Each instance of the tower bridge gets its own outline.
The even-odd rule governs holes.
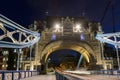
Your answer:
[[[48,16],[45,21],[40,22],[36,22],[35,20],[34,24],[29,26],[30,29],[39,32],[41,35],[40,41],[39,38],[39,34],[35,32],[28,30],[16,23],[2,15],[0,15],[1,16],[0,21],[0,27],[3,32],[0,37],[1,41],[0,41],[2,45],[0,46],[2,47],[13,48],[17,48],[21,49],[32,45],[36,42],[39,41],[33,47],[35,51],[35,58],[29,63],[29,61],[25,61],[23,60],[19,63],[24,66],[26,66],[22,69],[26,70],[28,67],[32,67],[29,69],[33,70],[35,66],[41,66],[45,69],[44,70],[46,69],[47,61],[49,57],[53,52],[66,49],[75,51],[82,55],[88,64],[87,67],[87,69],[105,69],[108,64],[112,69],[112,61],[105,61],[108,63],[105,65],[103,65],[103,63],[101,51],[101,43],[94,37],[98,34],[102,34],[103,33],[102,28],[99,22],[92,22],[87,19],[84,17],[68,17]],[[11,39],[10,43],[9,41],[4,41],[4,37],[5,39],[7,37]],[[24,51],[23,54],[25,54]],[[11,28],[13,29],[8,29]],[[17,36],[19,37],[16,37]],[[24,55],[23,56],[24,58]]]
[[[10,48],[17,49],[18,54],[17,61],[17,67],[16,71],[22,70],[28,70],[26,69],[33,70],[39,70],[40,68],[40,72],[46,72],[46,70],[48,66],[48,60],[50,59],[50,55],[55,52],[57,51],[64,50],[71,50],[76,52],[80,54],[81,55],[79,60],[78,63],[77,67],[79,67],[81,62],[82,58],[85,60],[86,64],[85,63],[86,67],[84,68],[91,70],[106,69],[110,68],[110,70],[113,66],[113,60],[107,60],[103,59],[103,45],[104,43],[108,43],[114,45],[116,49],[117,55],[118,67],[120,67],[119,62],[119,56],[118,52],[119,44],[119,40],[116,38],[119,38],[119,33],[117,33],[103,34],[102,28],[99,22],[92,22],[88,20],[84,17],[57,17],[59,16],[53,17],[47,17],[45,21],[41,22],[36,22],[35,20],[34,24],[33,24],[28,27],[32,30],[29,30],[16,23],[4,16],[0,14],[0,47],[3,48]],[[19,79],[24,77],[26,77],[22,75],[23,73],[27,76],[31,76],[33,73],[35,76],[36,72],[33,71],[33,72],[28,71],[24,73],[25,72],[20,71],[21,72],[15,72],[15,76],[17,74],[18,77],[17,78],[12,76],[11,79]],[[24,55],[27,47],[30,47],[29,53],[29,60],[31,61],[24,60],[21,58],[25,56]],[[3,80],[6,79],[6,76],[2,74],[2,79],[0,75],[0,78]],[[6,72],[3,72],[3,73],[8,75],[8,76],[14,75],[14,72],[13,72],[9,75]],[[34,51],[34,59],[32,59],[32,54]],[[8,52],[4,51],[4,55],[8,54]],[[22,68],[20,67],[22,64]],[[114,39],[114,40],[112,39],[113,37]],[[35,31],[30,31],[33,30]],[[40,35],[41,33],[41,37]],[[23,53],[22,51],[23,49]]]
[[[47,61],[50,55],[55,51],[56,51],[64,49],[68,49],[76,51],[83,56],[84,60],[85,59],[89,65],[88,67],[87,65],[87,69],[101,69],[105,68],[102,63],[101,50],[100,43],[95,37],[97,33],[101,34],[103,33],[102,28],[99,22],[92,22],[88,20],[84,17],[48,17],[44,23],[46,23],[42,26],[44,26],[44,30],[41,33],[41,38],[39,42],[38,43],[38,47],[39,51],[38,52],[38,62],[40,59],[40,64],[45,67],[47,63]],[[112,67],[112,63],[111,61],[109,65]]]

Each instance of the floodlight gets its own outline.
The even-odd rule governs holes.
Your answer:
[[[81,27],[80,23],[79,25],[78,23],[76,26],[76,29],[80,29]]]
[[[58,25],[57,23],[55,26],[56,29],[59,29],[60,27],[59,23]]]

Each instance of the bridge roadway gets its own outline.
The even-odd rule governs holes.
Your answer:
[[[117,78],[119,77],[115,76],[109,75],[111,76],[105,75],[91,75],[85,74],[87,75],[82,75],[68,74],[64,74],[65,78],[66,76],[68,80],[115,80],[120,80],[120,76],[119,79]],[[52,73],[53,74],[42,75],[30,77],[29,78],[21,79],[22,80],[56,80],[56,78],[54,74]]]
[[[120,78],[118,79],[117,76],[110,76],[104,75],[106,76],[102,75],[73,75],[72,73],[72,77],[70,76],[65,76],[69,79],[68,80],[120,80]]]

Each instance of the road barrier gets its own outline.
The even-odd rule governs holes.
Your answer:
[[[120,74],[120,70],[94,70],[89,72],[91,73],[89,74],[99,74],[112,75],[119,75]]]
[[[28,71],[30,70],[26,71],[9,71],[5,70],[7,71],[0,71],[0,80],[19,80],[24,78],[31,77],[37,75],[38,75],[38,71]]]
[[[55,72],[56,80],[68,80],[64,75],[58,72]]]
[[[89,71],[83,71],[81,72],[81,71],[60,71],[60,70],[56,70],[55,75],[56,75],[56,80],[69,80],[70,78],[71,80],[80,80],[79,77],[73,76],[78,74],[79,75],[79,74],[84,74],[87,73],[86,75],[106,75],[106,76],[108,75],[108,76],[111,76],[111,77],[115,78],[116,76],[118,79],[119,80],[120,77],[120,70],[89,70]],[[74,75],[71,74],[74,74]],[[88,74],[88,73],[90,73]],[[84,72],[84,73],[83,73]]]
[[[114,78],[116,75],[119,80],[120,76],[120,70],[93,70],[95,71],[90,71],[91,74],[95,74],[99,75],[97,74],[102,75],[106,75],[113,76]]]

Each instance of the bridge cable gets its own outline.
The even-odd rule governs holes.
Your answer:
[[[107,6],[106,6],[102,17],[100,21],[102,23],[106,14],[108,10],[109,5],[110,7],[111,1],[111,0],[107,3]]]
[[[113,31],[114,33],[116,29],[115,28],[115,21],[114,10],[114,3],[112,3],[112,14],[113,26]]]
[[[102,23],[108,10],[109,6],[111,6],[112,10],[112,21],[113,25],[112,23],[113,27],[113,31],[114,33],[116,29],[115,28],[115,22],[114,9],[114,5],[113,0],[109,0],[106,7],[105,8],[103,15],[100,21]]]

